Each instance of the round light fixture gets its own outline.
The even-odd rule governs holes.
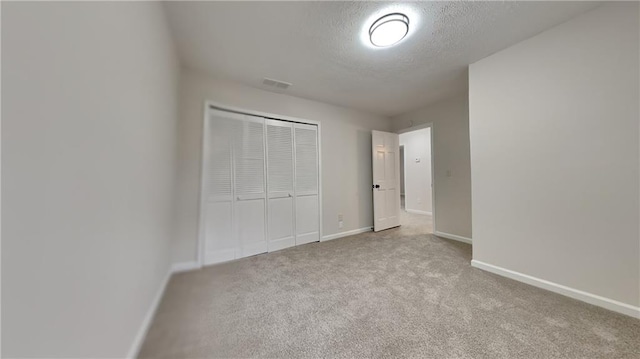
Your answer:
[[[385,47],[393,45],[402,40],[407,34],[409,30],[409,18],[405,15],[401,13],[392,13],[381,17],[373,23],[369,30],[369,36],[372,44],[378,47]]]

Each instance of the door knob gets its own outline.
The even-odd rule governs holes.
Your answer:
[[[373,185],[374,190],[375,189],[380,188],[380,185],[376,184],[377,185]]]

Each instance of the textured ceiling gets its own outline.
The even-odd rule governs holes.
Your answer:
[[[206,72],[217,77],[238,81],[248,85],[269,90],[274,89],[261,84],[263,76],[292,83],[284,93],[388,116],[393,116],[418,108],[463,91],[467,88],[467,65],[560,23],[599,4],[595,2],[429,2],[407,3],[369,2],[171,2],[165,4],[169,21],[183,65]],[[382,49],[372,47],[363,35],[376,16],[391,11],[402,11],[410,17],[410,33],[402,42],[392,47]]]

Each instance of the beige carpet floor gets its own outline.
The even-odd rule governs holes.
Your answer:
[[[173,276],[140,353],[143,358],[251,358],[351,358],[390,357],[457,358],[640,358],[640,321],[470,267],[471,246],[427,234],[431,225],[428,217],[403,213],[403,227],[378,233],[367,233],[326,242],[309,244],[264,255],[260,255]]]

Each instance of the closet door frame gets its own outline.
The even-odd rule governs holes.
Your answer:
[[[197,252],[197,268],[204,266],[205,246],[205,213],[206,199],[204,198],[206,182],[205,173],[206,164],[208,163],[208,153],[207,134],[210,129],[210,110],[216,110],[230,112],[235,114],[262,117],[266,119],[272,119],[317,126],[318,171],[318,208],[319,238],[321,242],[325,240],[323,237],[323,209],[322,186],[322,175],[321,122],[259,111],[258,111],[226,105],[215,101],[206,100],[204,104],[201,140],[200,182],[199,195],[198,235]],[[265,172],[265,182],[267,180]],[[265,188],[268,188],[268,182]]]

